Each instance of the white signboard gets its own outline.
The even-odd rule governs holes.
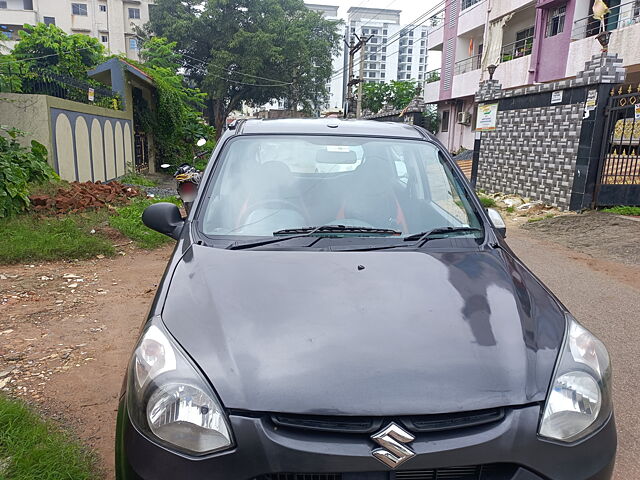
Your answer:
[[[88,100],[92,102],[93,102],[95,97],[95,91],[93,88],[89,88],[88,93]]]
[[[561,90],[557,91],[553,91],[552,94],[551,100],[551,104],[554,104],[561,103],[563,98],[563,91]]]
[[[498,109],[498,103],[494,103],[490,104],[480,104],[478,107],[478,111],[476,125],[476,131],[488,131],[495,130],[496,126],[497,115]]]
[[[635,107],[635,120],[640,120],[640,104],[636,104]]]

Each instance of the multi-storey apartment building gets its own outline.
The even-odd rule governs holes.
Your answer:
[[[134,59],[138,58],[138,40],[135,34],[134,26],[141,26],[149,20],[149,6],[154,0],[0,0],[0,40],[4,40],[3,45],[11,49],[18,38],[18,32],[22,29],[24,24],[34,24],[38,23],[55,24],[67,33],[84,34],[97,38],[109,52],[123,54]]]
[[[391,80],[423,80],[427,63],[427,26],[400,25],[400,10],[354,7],[348,10],[348,26],[351,39],[354,34],[370,38],[364,51],[365,56],[364,77],[367,82],[387,82]],[[360,61],[358,55],[355,61]]]
[[[488,78],[487,65],[497,65],[494,77],[507,89],[573,77],[584,68],[586,62],[601,49],[595,38],[601,25],[590,16],[594,0],[447,0],[443,11],[433,17],[428,35],[428,50],[442,52],[442,63],[440,68],[427,73],[424,86],[425,102],[437,104],[441,122],[438,136],[452,152],[462,147],[472,149],[474,140],[475,109],[474,96],[480,81]],[[612,32],[609,51],[617,54],[623,59],[629,81],[637,84],[640,78],[640,0],[609,0],[610,11],[603,26]]]

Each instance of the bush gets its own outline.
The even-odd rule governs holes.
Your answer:
[[[7,136],[0,135],[0,218],[8,217],[25,210],[29,206],[28,189],[28,184],[32,182],[42,182],[58,177],[47,163],[47,149],[42,145],[33,139],[30,150],[18,144],[17,138],[25,134],[16,129],[3,126],[0,126],[0,133],[4,132]]]
[[[640,216],[640,207],[636,206],[616,206],[608,208],[602,210],[606,212],[622,215],[635,216]]]
[[[492,208],[496,206],[496,202],[493,198],[484,196],[479,196],[480,201],[483,207],[486,208]]]

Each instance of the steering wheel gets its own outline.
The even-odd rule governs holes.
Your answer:
[[[278,210],[294,210],[303,217],[306,218],[306,214],[299,205],[287,200],[281,199],[269,199],[258,201],[250,205],[246,210],[240,222],[241,225],[245,224],[248,217],[255,211],[261,208],[268,208]]]

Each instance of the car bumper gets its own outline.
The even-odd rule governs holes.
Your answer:
[[[386,472],[390,470],[371,455],[374,444],[366,435],[333,434],[276,428],[267,417],[231,415],[230,420],[236,444],[232,450],[200,458],[187,457],[168,450],[152,442],[138,431],[130,422],[125,405],[121,403],[116,444],[116,470],[120,480],[152,479],[157,480],[182,478],[216,480],[248,480],[275,473],[343,473],[342,479],[385,480],[396,478]],[[513,471],[505,476],[481,476],[482,480],[592,480],[610,480],[613,471],[617,442],[613,414],[602,428],[583,441],[569,446],[540,439],[536,434],[540,412],[540,406],[530,406],[510,410],[502,421],[491,425],[441,433],[419,434],[410,446],[417,454],[394,471],[415,471],[468,465],[513,464]],[[406,478],[433,478],[426,476],[410,476]],[[350,472],[361,472],[357,476]]]

